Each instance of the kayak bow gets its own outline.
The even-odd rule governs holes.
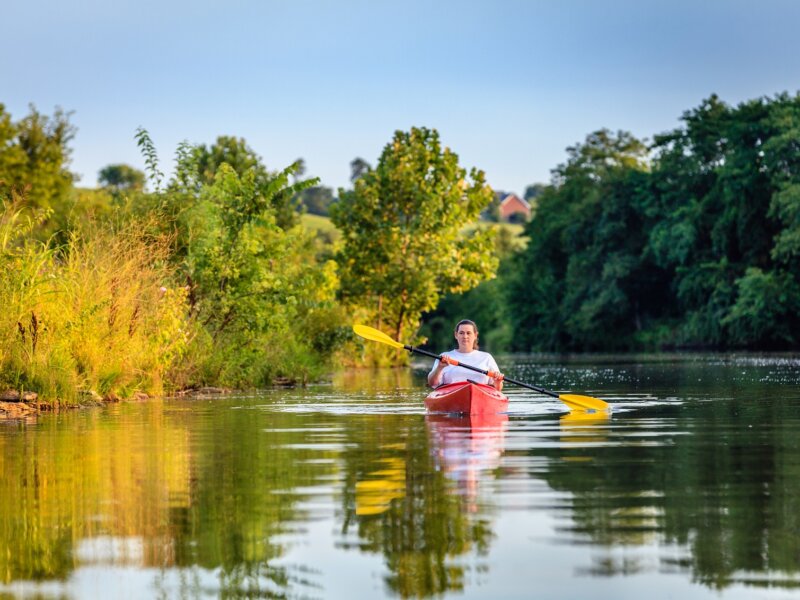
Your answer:
[[[503,394],[491,386],[470,381],[461,381],[440,386],[427,395],[425,402],[426,407],[429,412],[442,413],[455,413],[473,415],[506,413],[509,399]]]

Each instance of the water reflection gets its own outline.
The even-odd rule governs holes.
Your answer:
[[[177,588],[191,595],[203,589],[236,590],[273,590],[283,588],[294,578],[289,570],[269,565],[284,550],[271,541],[297,513],[298,489],[312,481],[321,467],[305,468],[302,461],[311,452],[286,450],[291,435],[263,435],[258,419],[217,403],[171,406],[155,402],[88,411],[69,412],[54,418],[41,418],[37,428],[24,427],[17,435],[0,435],[2,478],[0,493],[0,571],[1,583],[68,581],[77,569],[161,569],[166,575],[159,580],[171,597]],[[193,571],[190,578],[181,571],[188,567]]]
[[[800,460],[797,443],[788,441],[786,419],[795,417],[767,402],[744,411],[742,407],[719,401],[703,408],[701,421],[694,415],[673,415],[663,410],[661,418],[615,417],[613,428],[594,423],[577,437],[573,418],[561,419],[562,430],[569,422],[569,436],[562,434],[562,445],[545,478],[551,487],[572,493],[571,515],[557,529],[559,536],[575,544],[590,544],[605,551],[594,554],[592,566],[578,569],[584,575],[610,577],[619,575],[690,572],[693,580],[720,591],[736,584],[792,587],[800,585],[800,542],[796,513],[800,481],[794,475]],[[620,555],[620,548],[659,548],[669,548],[656,560]],[[761,413],[761,418],[742,420],[743,412]],[[572,445],[582,448],[579,454]]]
[[[106,597],[94,580],[122,581],[132,597],[272,596],[289,597],[428,597],[460,594],[493,597],[525,597],[530,577],[570,586],[545,597],[633,597],[638,582],[667,582],[685,598],[715,597],[757,586],[759,597],[778,597],[800,585],[800,376],[796,361],[742,360],[692,362],[603,363],[606,379],[591,376],[591,365],[536,366],[550,388],[579,388],[614,401],[615,413],[557,415],[535,397],[513,396],[514,414],[487,421],[423,415],[421,377],[406,370],[351,373],[326,386],[265,392],[253,397],[152,402],[49,415],[0,426],[0,594]],[[592,385],[567,385],[580,379]]]
[[[385,587],[393,593],[405,597],[427,597],[464,589],[466,574],[473,567],[460,559],[467,554],[485,555],[492,536],[488,520],[474,516],[463,509],[474,502],[481,470],[490,466],[483,458],[495,461],[500,452],[503,416],[494,424],[477,425],[474,434],[469,420],[426,419],[379,415],[380,426],[371,432],[357,431],[359,443],[345,451],[343,464],[347,470],[340,547],[364,553],[377,553],[383,556],[387,572],[384,576]],[[460,489],[451,477],[455,476],[466,484],[465,495],[457,493]]]
[[[563,415],[558,419],[561,431],[561,442],[567,447],[574,445],[584,446],[588,444],[607,442],[608,438],[608,426],[612,413],[605,411],[586,412],[582,411],[573,411]],[[575,460],[580,457],[570,456],[565,458],[569,460]]]
[[[381,416],[377,437],[383,442],[375,446],[365,443],[372,435],[361,435],[359,444],[346,452],[348,466],[364,462],[355,483],[355,515],[344,522],[343,537],[350,539],[349,548],[366,554],[381,553],[386,567],[384,583],[387,590],[402,597],[430,597],[453,592],[466,592],[470,584],[490,576],[493,568],[490,556],[497,539],[493,522],[500,512],[493,495],[504,488],[502,479],[508,474],[512,480],[521,476],[519,468],[503,466],[510,417],[503,415],[461,418],[430,414],[424,418],[426,437],[422,440],[417,421]],[[604,432],[609,420],[607,415],[572,414],[559,420],[559,430],[564,436],[560,448],[583,449],[607,438]],[[545,420],[532,428],[538,433],[549,428]],[[522,515],[518,523],[524,530],[526,519]],[[355,526],[356,537],[348,537]]]
[[[413,372],[407,368],[363,368],[359,369],[350,369],[334,373],[332,384],[333,389],[346,390],[350,392],[366,393],[384,393],[390,390],[404,390],[419,389],[414,379]]]
[[[401,457],[388,457],[380,459],[382,467],[367,474],[365,478],[355,483],[356,516],[377,515],[389,510],[392,501],[403,498],[405,494],[406,473],[405,462]]]
[[[426,420],[432,452],[436,466],[454,485],[453,492],[463,499],[465,510],[475,514],[478,510],[479,488],[481,481],[488,479],[493,471],[499,467],[504,448],[504,440],[508,418],[507,414],[454,417],[443,415],[427,415]]]

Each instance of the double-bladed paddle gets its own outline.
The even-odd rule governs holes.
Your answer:
[[[558,399],[565,403],[570,409],[583,411],[587,410],[606,411],[610,409],[609,405],[602,400],[588,396],[573,394],[559,394],[527,383],[504,377],[504,381],[539,392]],[[353,325],[353,331],[362,338],[386,344],[396,348],[438,359],[441,357],[431,352],[395,341],[379,330],[363,325]],[[456,361],[452,361],[455,365],[486,375],[491,375],[488,371]]]

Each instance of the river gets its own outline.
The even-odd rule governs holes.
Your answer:
[[[498,357],[508,376],[546,388],[598,396],[613,405],[611,415],[568,415],[560,401],[507,385],[510,414],[481,420],[424,415],[424,362],[411,369],[348,372],[335,375],[331,383],[247,394],[130,402],[0,423],[0,597],[147,598],[271,597],[302,598],[456,597],[461,598],[682,598],[798,598],[800,581],[800,357],[794,355],[665,354],[628,356]]]

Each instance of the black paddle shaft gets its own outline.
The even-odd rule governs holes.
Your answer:
[[[510,378],[504,377],[504,381],[548,395],[555,398],[559,398],[558,394],[542,388],[537,387],[527,383],[518,381]],[[431,357],[440,361],[440,355],[418,348],[404,344],[404,347],[407,351]],[[490,372],[464,363],[458,362],[458,366],[480,373],[487,376]]]

